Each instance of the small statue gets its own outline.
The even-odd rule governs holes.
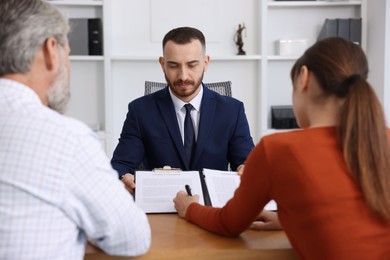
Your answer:
[[[242,36],[243,31],[246,29],[244,22],[241,26],[241,24],[238,25],[238,28],[234,37],[234,40],[238,48],[238,52],[237,55],[246,55],[246,53],[243,49],[243,45],[244,45],[243,41]]]

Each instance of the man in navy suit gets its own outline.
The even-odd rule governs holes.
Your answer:
[[[144,169],[160,168],[166,165],[184,170],[199,170],[206,168],[221,170],[227,170],[229,164],[232,170],[240,171],[247,156],[254,146],[244,109],[243,103],[233,98],[221,95],[208,89],[202,83],[204,73],[207,69],[210,57],[206,55],[205,37],[202,32],[194,28],[186,27],[181,27],[172,30],[166,34],[163,40],[163,56],[159,60],[167,82],[167,87],[159,91],[132,101],[128,106],[128,111],[119,140],[111,161],[113,168],[117,170],[121,179],[132,192],[134,188],[134,172],[142,165]],[[188,103],[192,105],[192,109],[190,113],[195,137],[194,147],[189,159],[184,146],[185,134],[184,135],[186,110],[183,106]]]

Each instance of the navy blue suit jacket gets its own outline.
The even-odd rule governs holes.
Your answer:
[[[139,98],[131,102],[128,106],[128,111],[119,140],[111,161],[113,168],[117,170],[120,176],[127,172],[134,173],[142,165],[145,170],[151,170],[155,168],[160,168],[166,165],[184,170],[199,170],[206,168],[221,170],[227,170],[229,165],[234,170],[245,161],[246,157],[254,146],[244,109],[243,103],[233,98],[221,95],[203,86],[203,95],[200,110],[200,117],[197,141],[191,165],[188,164],[173,103],[167,87],[162,90]]]

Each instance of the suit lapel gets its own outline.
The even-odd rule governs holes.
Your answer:
[[[178,124],[175,110],[173,104],[172,100],[169,93],[168,86],[161,94],[158,98],[157,103],[161,116],[164,120],[169,133],[172,139],[180,157],[184,165],[186,165],[187,169],[182,169],[185,170],[190,169],[186,157],[186,153],[183,144],[180,131]]]
[[[215,117],[216,101],[214,97],[213,92],[205,87],[203,87],[203,95],[201,104],[200,119],[198,129],[198,136],[196,145],[195,152],[192,159],[192,166],[196,165],[197,161],[198,161],[207,142],[211,127],[214,123]]]

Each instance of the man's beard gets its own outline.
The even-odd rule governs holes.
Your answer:
[[[70,99],[70,94],[69,79],[66,67],[65,62],[61,61],[58,72],[56,78],[53,83],[50,87],[47,94],[48,102],[48,107],[56,111],[61,114],[65,112]]]
[[[164,74],[166,80],[168,84],[171,88],[171,90],[175,95],[176,96],[180,98],[185,98],[190,96],[194,94],[199,87],[201,87],[201,84],[203,80],[204,75],[204,71],[201,76],[195,81],[188,80],[182,81],[184,80],[178,80],[173,82],[170,80],[169,79],[165,73]],[[189,92],[185,91],[179,91],[176,89],[176,85],[184,84],[182,83],[189,85],[195,86],[197,87],[193,89]]]

